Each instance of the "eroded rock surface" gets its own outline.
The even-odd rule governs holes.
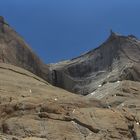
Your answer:
[[[136,123],[133,112],[120,108],[116,109],[115,107],[111,109],[107,108],[107,104],[93,98],[89,99],[85,97],[73,94],[64,90],[54,87],[49,84],[42,79],[27,71],[23,69],[7,64],[0,63],[0,68],[0,140],[46,140],[44,139],[52,140],[91,140],[106,140],[104,139],[110,140],[115,139],[126,140],[130,140],[134,137],[132,133],[134,128],[138,132],[134,131],[137,137],[139,132],[139,127]]]
[[[108,40],[98,48],[72,60],[58,63],[48,66],[42,63],[40,59],[35,55],[22,39],[5,21],[3,17],[0,17],[0,140],[140,140],[140,82],[140,68],[139,64],[140,60],[140,42],[133,35],[125,37],[112,33]],[[65,90],[50,85],[46,80],[47,80],[54,85],[64,88]],[[67,91],[71,91],[82,95],[73,94],[73,93]]]
[[[132,36],[122,36],[112,32],[110,36],[100,47],[93,50],[81,56],[68,61],[66,61],[50,65],[50,82],[54,85],[65,89],[74,93],[79,94],[86,95],[91,93],[98,88],[98,86],[102,85],[108,82],[114,82],[125,80],[140,81],[140,42],[136,37]]]

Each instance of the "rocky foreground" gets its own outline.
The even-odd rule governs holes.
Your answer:
[[[110,96],[106,99],[101,101],[92,97],[92,98],[77,95],[73,94],[61,89],[52,86],[46,82],[42,79],[31,73],[23,69],[7,64],[0,63],[0,139],[3,140],[94,140],[110,140],[114,139],[127,140],[137,140],[140,136],[140,85],[138,82],[124,81],[121,83],[116,83],[118,87],[112,92],[110,92]]]
[[[71,60],[55,64],[45,65],[33,52],[23,40],[5,21],[2,16],[0,18],[0,140],[139,140],[140,138],[140,65],[140,41],[133,36],[129,36],[125,37],[112,33],[109,38],[101,47],[79,57]]]

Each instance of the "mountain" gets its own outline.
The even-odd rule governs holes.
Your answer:
[[[0,17],[0,62],[6,63],[21,67],[25,69],[30,71],[46,80],[47,79],[48,67],[47,65],[43,64],[43,63],[31,49],[25,42],[20,35],[13,30],[5,21],[3,17]]]
[[[139,65],[140,57],[139,40],[135,37],[131,35],[126,37],[111,32],[111,34],[107,41],[98,48],[71,60],[47,65],[43,63],[24,41],[5,21],[2,16],[0,19],[0,140],[140,140],[140,134],[140,76]]]
[[[50,65],[50,83],[51,83],[56,86],[63,88],[74,93],[79,94],[86,95],[91,93],[101,86],[108,82],[113,82],[125,80],[140,81],[140,41],[134,36],[133,35],[125,36],[120,35],[113,32],[112,31],[109,37],[102,45],[95,49],[90,51],[89,52],[71,60],[65,61]]]

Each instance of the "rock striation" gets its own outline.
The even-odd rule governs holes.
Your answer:
[[[122,103],[113,106],[113,102],[111,108],[108,107],[108,104],[103,101],[101,101],[92,97],[86,97],[70,93],[62,89],[52,86],[42,79],[30,72],[18,67],[8,64],[0,63],[0,140],[62,140],[116,140],[138,140],[135,138],[140,138],[140,112],[135,113],[135,109],[139,109],[139,103],[134,102],[135,99],[140,99],[140,94],[139,83],[132,83],[136,86],[129,87],[129,89],[127,85],[125,90],[129,90],[131,87],[135,88],[129,91],[129,95],[133,95],[133,102],[137,104],[131,103],[131,106],[127,107],[127,100],[125,106],[122,106]],[[111,97],[107,100],[110,104],[113,97],[109,96]],[[134,97],[134,91],[138,94]],[[119,93],[123,95],[123,91]],[[125,92],[124,95],[128,93]]]
[[[56,86],[63,88],[74,93],[79,94],[86,95],[91,93],[95,90],[100,86],[108,82],[113,82],[125,80],[140,81],[140,41],[135,37],[131,35],[127,36],[123,36],[112,32],[111,33],[108,39],[99,47],[89,52],[71,60],[65,61],[50,65],[50,83],[51,83]]]

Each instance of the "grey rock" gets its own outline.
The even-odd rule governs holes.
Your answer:
[[[50,68],[49,81],[54,85],[60,87],[77,94],[87,95],[95,90],[100,86],[108,82],[113,82],[125,80],[140,81],[140,41],[135,37],[131,35],[129,36],[124,36],[111,32],[111,34],[109,37],[102,45],[95,49],[89,52],[71,60],[61,62],[54,64],[50,64]]]

